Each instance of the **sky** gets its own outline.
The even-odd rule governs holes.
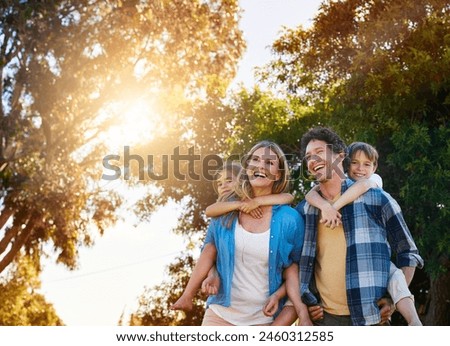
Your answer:
[[[176,205],[168,205],[155,213],[149,223],[140,223],[130,217],[105,232],[104,236],[95,238],[95,245],[90,248],[81,248],[79,252],[79,269],[70,272],[61,265],[54,265],[54,258],[44,259],[41,292],[54,307],[58,315],[67,326],[113,326],[117,324],[122,313],[126,316],[136,310],[138,298],[144,291],[144,287],[152,287],[162,282],[166,278],[165,268],[186,245],[182,237],[174,235],[171,231],[175,226],[180,213],[180,207]],[[278,36],[282,27],[295,27],[300,24],[306,27],[310,26],[322,0],[240,0],[240,5],[243,10],[240,26],[247,42],[247,49],[239,65],[239,69],[232,87],[242,83],[250,89],[254,84],[254,68],[266,64],[270,59],[270,45]]]

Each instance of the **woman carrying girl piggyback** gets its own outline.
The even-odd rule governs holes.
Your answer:
[[[293,200],[293,196],[288,193],[280,193],[261,196],[253,198],[238,199],[235,193],[235,188],[242,168],[240,164],[233,162],[224,165],[214,176],[213,186],[218,195],[218,201],[207,207],[205,213],[209,217],[216,217],[224,215],[231,212],[242,212],[250,214],[254,218],[259,219],[263,216],[261,207],[282,204],[290,204]],[[190,311],[193,306],[193,300],[201,285],[202,292],[211,295],[216,295],[220,286],[220,281],[215,266],[217,252],[214,243],[209,243],[204,246],[187,285],[183,293],[171,307],[172,310],[179,310]],[[268,316],[273,316],[278,308],[280,298],[286,296],[286,290],[284,286],[268,298],[263,310],[264,314]],[[282,323],[280,319],[277,320]]]
[[[299,261],[304,237],[304,227],[302,219],[294,209],[286,205],[260,206],[261,218],[255,218],[244,212],[232,212],[212,220],[208,228],[205,245],[213,244],[216,250],[216,262],[217,272],[220,279],[220,286],[217,294],[209,297],[207,301],[207,307],[202,325],[208,326],[255,325],[271,325],[275,317],[264,315],[263,308],[269,298],[283,286],[283,271]],[[278,145],[272,142],[262,141],[255,145],[245,157],[235,190],[235,200],[251,199],[283,193],[288,189],[289,173],[286,158]],[[283,309],[282,302],[275,316]],[[303,307],[306,314],[306,307]]]

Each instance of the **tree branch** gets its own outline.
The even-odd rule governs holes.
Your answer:
[[[1,230],[9,219],[12,214],[13,214],[13,210],[9,208],[5,208],[0,214],[0,230]]]
[[[0,262],[0,273],[12,262],[22,247],[28,240],[31,234],[36,222],[37,217],[32,217],[27,224],[27,226],[23,229],[15,240],[10,250],[3,258]],[[20,231],[20,227],[16,227],[19,229]]]
[[[12,226],[12,227],[8,229],[5,233],[4,237],[1,239],[0,244],[0,254],[4,254],[3,253],[7,248],[9,244],[14,237],[16,237],[20,230],[20,226]]]

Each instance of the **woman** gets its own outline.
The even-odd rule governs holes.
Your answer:
[[[216,266],[221,283],[218,294],[208,298],[206,310],[202,325],[208,326],[227,325],[269,325],[273,323],[273,317],[264,314],[263,309],[269,298],[279,299],[278,295],[283,284],[283,270],[299,260],[303,242],[304,230],[303,221],[295,210],[286,205],[262,206],[262,218],[256,219],[245,213],[230,213],[225,216],[212,220],[207,233],[205,244],[213,243],[217,250]],[[289,172],[286,159],[280,147],[273,142],[263,141],[254,146],[246,156],[236,189],[237,199],[252,198],[285,192],[288,188]],[[287,317],[287,325],[293,322],[292,317]]]

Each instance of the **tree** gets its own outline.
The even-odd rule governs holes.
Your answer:
[[[393,193],[405,210],[405,216],[426,263],[425,269],[431,277],[430,299],[428,313],[425,319],[427,324],[448,325],[448,279],[450,244],[445,225],[448,215],[448,195],[441,193],[449,172],[448,151],[448,120],[450,49],[450,5],[445,1],[378,0],[374,1],[349,0],[345,1],[324,1],[311,29],[299,28],[288,30],[272,45],[276,57],[262,75],[287,93],[314,106],[320,116],[319,120],[339,131],[348,142],[355,140],[369,141],[379,149],[381,156],[379,171],[386,179],[386,190]]]
[[[237,26],[239,16],[237,2],[232,0],[190,1],[185,0],[165,1],[24,1],[18,2],[2,1],[0,9],[0,39],[2,78],[2,104],[0,116],[0,199],[2,203],[0,218],[0,273],[23,251],[38,262],[43,243],[52,243],[58,261],[72,268],[76,267],[77,250],[80,245],[91,245],[92,225],[101,232],[117,219],[117,209],[121,202],[119,195],[105,188],[99,178],[102,172],[101,159],[106,154],[105,131],[112,125],[120,122],[119,110],[142,98],[160,98],[167,102],[160,109],[171,126],[182,121],[176,112],[212,88],[220,80],[230,80],[235,72],[235,64],[244,47],[240,31]],[[181,95],[182,103],[175,98]]]
[[[39,272],[30,258],[23,257],[17,260],[5,279],[0,279],[0,299],[2,303],[0,307],[0,325],[15,326],[59,326],[64,324],[57,315],[52,305],[45,301],[44,296],[38,293],[40,286],[40,282],[38,278]]]

